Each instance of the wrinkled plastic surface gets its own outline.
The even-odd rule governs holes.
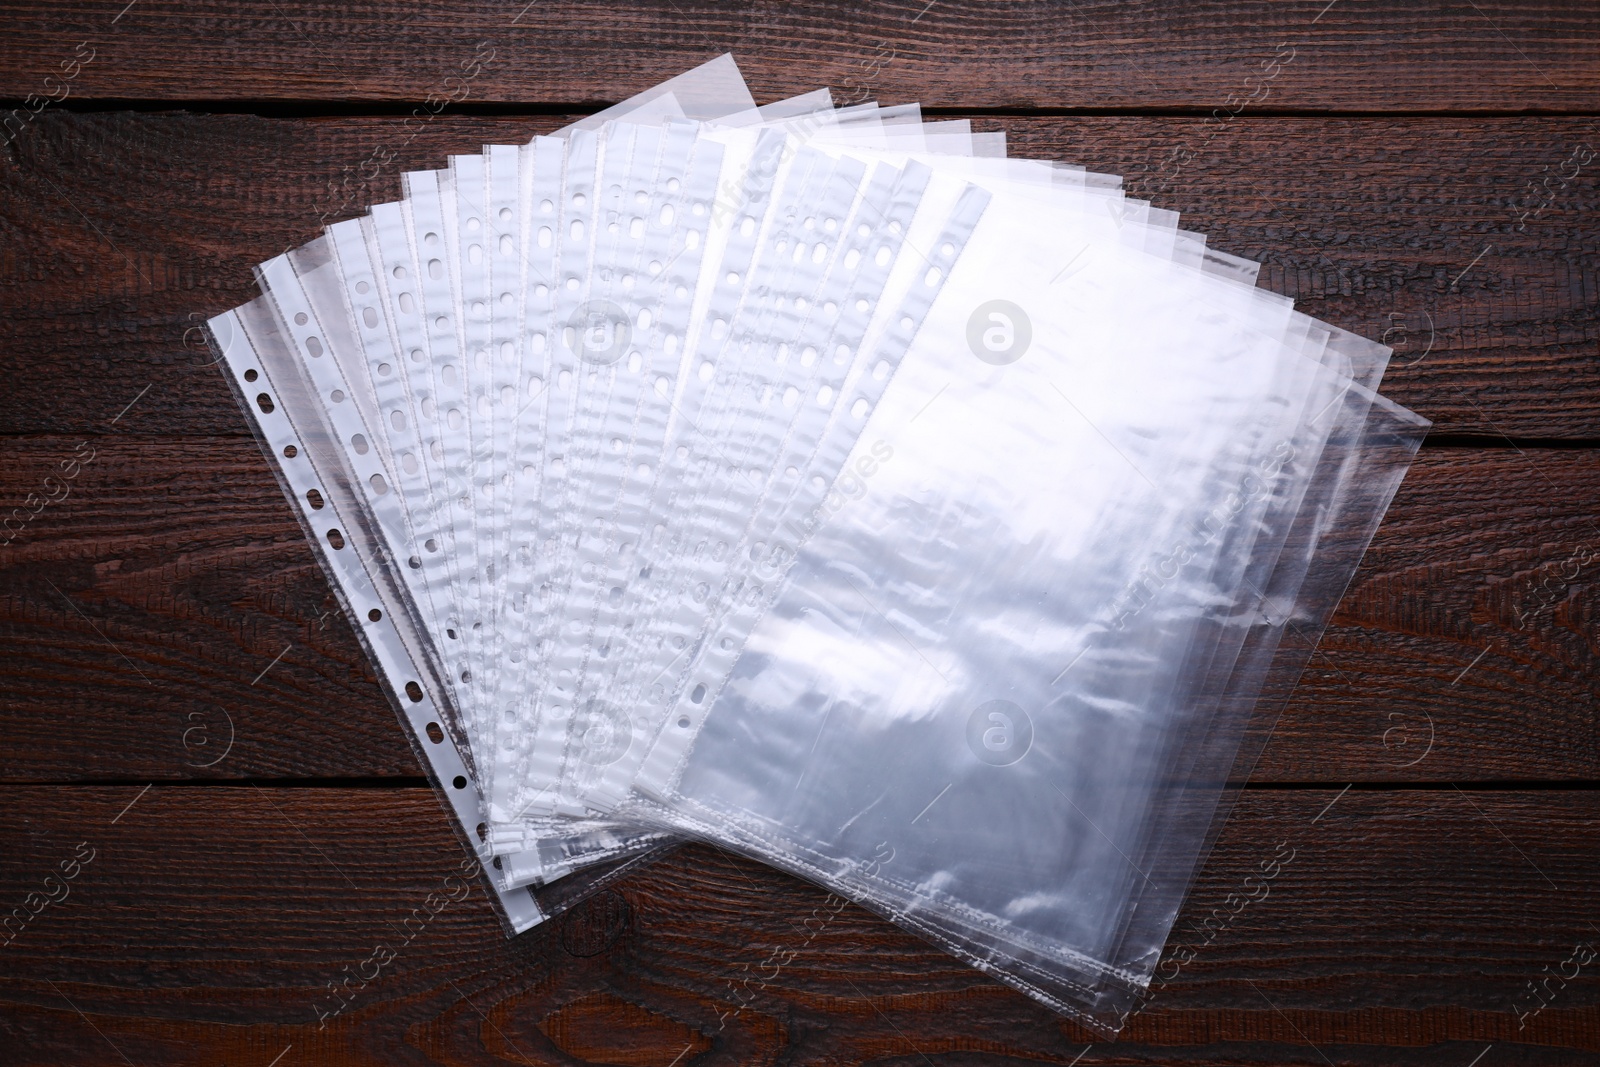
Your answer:
[[[1005,155],[1003,135],[973,132],[965,120],[924,122],[916,105],[833,107],[825,91],[755,108],[729,56],[552,135],[450,158],[443,169],[405,174],[404,195],[257,269],[264,297],[212,321],[227,373],[468,847],[479,855],[511,929],[524,929],[684,835],[704,837],[830,886],[1062,1012],[1113,1033],[1139,1001],[1188,886],[1242,778],[1405,470],[1427,423],[1377,396],[1388,350],[1295,313],[1291,301],[1255,289],[1256,264],[1210,248],[1172,213],[1124,196],[1116,177]]]

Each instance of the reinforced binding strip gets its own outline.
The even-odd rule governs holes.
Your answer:
[[[437,783],[450,785],[439,790],[446,797],[457,833],[481,859],[485,855],[476,840],[480,803],[466,764],[451,737],[444,732],[433,671],[420,669],[398,628],[404,603],[388,580],[371,574],[351,542],[359,537],[371,547],[372,535],[356,515],[355,501],[339,478],[323,478],[324,465],[290,419],[287,406],[274,398],[303,387],[270,372],[250,336],[237,308],[207,320],[210,340],[256,436],[317,553],[320,562],[373,664],[413,747]],[[522,933],[549,918],[528,889],[502,890],[485,869],[482,874],[503,922],[511,933]],[[306,510],[313,493],[323,501],[322,507]]]

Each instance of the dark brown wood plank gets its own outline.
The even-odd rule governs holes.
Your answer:
[[[1600,779],[1600,748],[1594,726],[1600,707],[1600,614],[1600,527],[1594,508],[1600,497],[1600,450],[1423,450],[1403,483],[1317,651],[1307,667],[1254,774],[1260,780],[1459,781],[1470,779]],[[1516,749],[1517,756],[1502,760],[1503,745]]]
[[[80,99],[337,100],[421,101],[429,92],[480,101],[583,103],[618,100],[725,51],[734,51],[760,101],[831,84],[846,100],[875,96],[945,107],[1236,107],[1238,103],[1321,110],[1594,109],[1600,77],[1593,59],[1600,35],[1591,10],[1579,3],[1449,5],[1281,4],[1219,0],[1193,4],[1086,5],[1065,0],[905,0],[850,7],[820,2],[732,4],[703,0],[647,0],[633,4],[457,2],[420,6],[380,0],[330,6],[296,0],[257,6],[236,0],[142,0],[128,7],[73,0],[36,11],[9,10],[0,26],[0,95],[60,92],[42,79],[75,69],[59,66],[84,41],[95,57],[64,85]]]
[[[420,773],[266,463],[251,438],[153,438],[128,434],[93,437],[94,458],[70,484],[68,498],[44,508],[0,555],[0,780],[29,781],[138,778],[376,776]],[[1421,453],[1255,771],[1265,781],[1563,780],[1600,778],[1600,747],[1593,729],[1600,688],[1600,650],[1594,641],[1600,554],[1593,504],[1600,496],[1600,450],[1433,449]],[[76,448],[76,437],[4,440],[0,501],[19,506]],[[215,762],[230,730],[236,739],[225,761]]]
[[[247,438],[157,440],[104,434],[92,443],[93,459],[63,484],[68,496],[41,509],[0,553],[0,671],[4,676],[4,774],[34,778],[315,777],[420,774],[402,732],[256,444]],[[43,480],[64,477],[63,461],[80,454],[75,439],[5,441],[4,500],[21,505],[29,493],[61,495]]]
[[[886,923],[785,875],[698,845],[628,878],[613,892],[520,938],[506,940],[477,888],[424,922],[412,917],[451,893],[461,855],[428,791],[157,787],[140,797],[137,788],[17,788],[0,797],[0,899],[19,905],[73,854],[89,855],[61,904],[44,907],[0,952],[0,1016],[7,1064],[268,1064],[457,1063],[914,1063],[1205,1064],[1467,1064],[1492,1042],[1499,1063],[1572,1064],[1600,1056],[1600,985],[1593,964],[1551,987],[1549,1006],[1532,1015],[1528,982],[1559,972],[1577,944],[1596,941],[1596,793],[1251,791],[1243,797],[1179,918],[1152,1002],[1109,1044]],[[318,1024],[338,1004],[328,989],[351,974],[347,1009]]]
[[[985,118],[979,125],[1007,130],[1015,154],[1067,159],[1128,177],[1129,191],[1185,213],[1186,224],[1211,235],[1214,246],[1263,261],[1263,286],[1295,297],[1306,312],[1397,347],[1385,392],[1435,421],[1439,432],[1534,438],[1600,439],[1600,331],[1593,295],[1600,287],[1600,189],[1572,153],[1600,143],[1586,122],[1568,119],[1297,119]],[[166,434],[243,432],[243,424],[194,327],[207,316],[252,296],[251,266],[378,200],[398,195],[398,173],[493,140],[524,139],[565,119],[385,119],[273,120],[235,115],[44,114],[12,146],[15,166],[0,168],[0,351],[7,388],[0,400],[0,433],[95,433],[149,386],[122,426]],[[1174,149],[1194,153],[1187,163],[1169,166]]]

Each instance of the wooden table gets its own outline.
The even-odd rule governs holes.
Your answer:
[[[896,0],[866,6],[690,0],[348,4],[61,0],[0,10],[0,99],[20,109],[0,159],[0,505],[40,508],[0,552],[0,905],[31,915],[0,946],[0,1064],[611,1064],[896,1063],[1535,1065],[1600,1062],[1599,746],[1600,569],[1600,195],[1600,18],[1592,4],[1207,2],[1186,5]],[[194,325],[252,295],[251,265],[398,191],[399,171],[547,130],[729,49],[763,102],[828,83],[846,100],[907,101],[1008,134],[1011,150],[1112,172],[1227,250],[1262,261],[1262,283],[1316,315],[1397,348],[1384,391],[1436,424],[1183,910],[1151,1005],[1109,1044],[851,905],[833,915],[822,891],[705,846],[683,849],[527,936],[506,940],[480,891],[442,910],[335,1016],[330,988],[402,938],[401,921],[457,867],[462,853]],[[1263,900],[1225,904],[1264,857],[1292,856]],[[761,966],[776,949],[795,955],[775,976]]]

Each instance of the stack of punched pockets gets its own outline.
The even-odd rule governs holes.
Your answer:
[[[1181,902],[1280,703],[1300,672],[1428,426],[1377,393],[1390,350],[1295,311],[1291,300],[1255,288],[1257,264],[1211,249],[1172,213],[1123,195],[1120,179],[1059,163],[1007,157],[1004,135],[922,118],[916,105],[834,107],[826,90],[757,108],[727,55],[554,134],[450,157],[444,169],[404,174],[403,194],[256,268],[261,297],[209,320],[220,361],[400,717],[513,932],[534,926],[684,838],[710,841],[831,888],[1101,1033],[1115,1032],[1146,991]]]

